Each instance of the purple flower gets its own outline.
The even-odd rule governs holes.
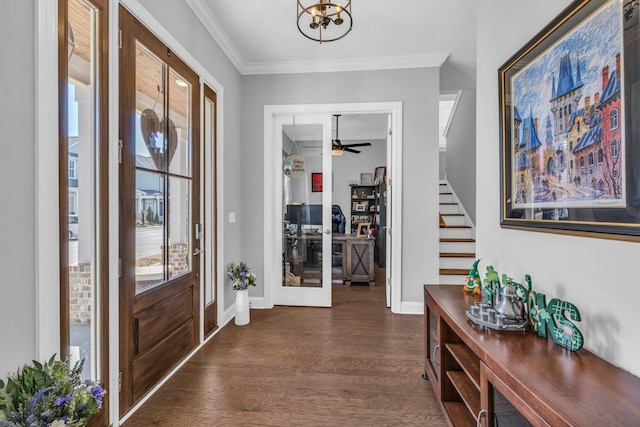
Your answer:
[[[55,403],[54,401],[54,406],[57,408],[64,406],[73,400],[72,396],[70,395],[66,395],[61,397],[56,398]]]
[[[102,400],[104,396],[104,391],[101,386],[97,385],[98,386],[94,386],[91,390],[91,394],[93,398],[96,402],[98,402]]]

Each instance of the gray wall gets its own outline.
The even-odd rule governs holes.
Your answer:
[[[241,125],[247,123],[241,119],[241,93],[242,77],[229,59],[185,2],[172,1],[138,0],[176,39],[223,87],[224,102],[222,124],[224,133],[219,143],[224,143],[224,152],[218,163],[224,167],[224,212],[222,212],[224,223],[224,265],[217,267],[222,269],[231,261],[239,261],[243,258],[242,235],[244,227],[241,214],[247,199],[242,195],[242,183],[243,179]],[[235,302],[235,296],[229,283],[217,284],[224,287],[225,295],[225,309]],[[227,221],[229,212],[236,212],[237,223],[231,224]]]
[[[12,65],[0,67],[0,122],[2,130],[2,144],[3,154],[0,158],[0,199],[4,203],[1,211],[0,230],[3,250],[0,259],[0,270],[3,276],[0,282],[0,309],[1,313],[0,334],[2,341],[0,356],[0,378],[36,357],[35,268],[35,129],[35,93],[34,89],[35,73],[34,51],[35,35],[35,1],[9,0],[2,3],[3,11],[0,15],[0,56]]]
[[[436,282],[438,275],[438,195],[437,147],[439,78],[438,67],[404,70],[310,74],[245,76],[243,80],[242,114],[245,125],[243,129],[244,157],[247,172],[243,177],[243,196],[246,200],[263,201],[264,105],[402,101],[404,110],[404,151],[403,155],[404,167],[404,214],[402,220],[406,231],[403,235],[402,301],[422,302],[422,283]],[[242,222],[246,225],[244,237],[245,258],[259,275],[264,271],[263,260],[263,245],[262,212],[256,203],[255,208],[243,210]],[[263,289],[261,285],[251,293],[255,296],[263,295]],[[264,200],[263,205],[269,205],[275,201]]]
[[[482,202],[477,204],[477,253],[482,259],[480,266],[483,272],[487,265],[493,265],[497,271],[522,280],[525,274],[531,274],[535,290],[547,294],[547,301],[554,297],[572,302],[579,308],[582,320],[576,324],[585,336],[585,347],[614,364],[640,376],[640,343],[637,325],[637,263],[640,258],[640,247],[638,243],[536,232],[504,229],[499,226],[500,207],[498,81],[496,73],[499,67],[517,51],[567,5],[570,1],[542,0],[534,2],[506,0],[479,0],[478,14],[477,157],[477,192],[482,195]],[[500,25],[496,25],[496,16],[500,16]]]
[[[446,164],[447,178],[474,225],[476,221],[476,191],[475,187],[476,165],[476,123],[475,119],[476,109],[476,102],[475,91],[471,89],[462,91],[447,137]]]
[[[441,167],[440,176],[442,180],[446,174],[447,179],[474,224],[476,219],[476,193],[475,189],[476,137],[475,109],[476,105],[475,91],[476,85],[475,76],[470,75],[459,69],[447,61],[441,68],[440,72],[441,84],[441,93],[451,93],[459,90],[463,91],[450,126],[447,138],[447,150],[441,157],[445,165]]]
[[[345,152],[343,156],[332,156],[333,180],[332,203],[340,206],[347,220],[345,232],[349,233],[351,197],[349,182],[353,181],[360,182],[360,173],[369,173],[373,175],[376,167],[386,165],[386,140],[341,140],[343,144],[366,142],[373,143],[368,147],[360,147],[361,153],[357,154]],[[291,184],[292,190],[293,202],[305,202],[311,204],[322,204],[322,192],[311,192],[311,173],[322,172],[322,157],[317,149],[307,150],[303,147],[308,143],[303,142],[298,144],[301,148],[300,153],[305,159],[305,175],[297,179],[293,179]]]

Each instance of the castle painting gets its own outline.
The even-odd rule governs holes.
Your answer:
[[[512,182],[513,208],[547,208],[626,207],[625,174],[625,150],[623,78],[622,13],[618,2],[612,1],[605,4],[514,75],[511,79],[512,108],[511,133],[512,137]]]

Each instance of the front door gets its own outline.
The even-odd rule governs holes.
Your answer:
[[[120,353],[121,385],[120,404],[121,414],[128,410],[190,352],[197,344],[199,336],[200,301],[198,239],[201,235],[194,232],[200,216],[199,193],[200,172],[199,149],[199,77],[129,13],[120,7],[120,22],[122,37],[120,56],[120,136],[121,143],[120,186]]]
[[[342,268],[343,251],[340,243],[332,244],[332,235],[338,234],[338,230],[333,231],[331,196],[332,183],[331,166],[331,115],[315,116],[275,116],[276,149],[282,152],[281,185],[281,207],[277,211],[281,240],[281,280],[273,285],[274,304],[281,305],[312,306],[331,307],[331,287],[332,265]]]

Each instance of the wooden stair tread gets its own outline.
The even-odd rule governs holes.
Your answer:
[[[438,204],[443,205],[458,205],[458,203],[456,202],[441,202]]]
[[[464,214],[460,213],[442,213],[439,215],[446,216],[464,216]]]
[[[450,192],[441,192],[438,194],[443,195],[451,195],[454,193]]]
[[[466,225],[445,225],[445,226],[441,228],[467,228],[465,229],[471,228],[470,226]]]
[[[463,269],[449,268],[445,268],[443,269],[439,269],[439,274],[442,275],[462,275],[467,276],[469,273],[469,269]]]
[[[440,238],[440,242],[457,243],[471,243],[475,242],[475,239],[469,238]]]
[[[440,255],[441,258],[451,258],[455,257],[464,258],[475,258],[476,254],[474,253],[466,253],[446,252],[441,252]]]

